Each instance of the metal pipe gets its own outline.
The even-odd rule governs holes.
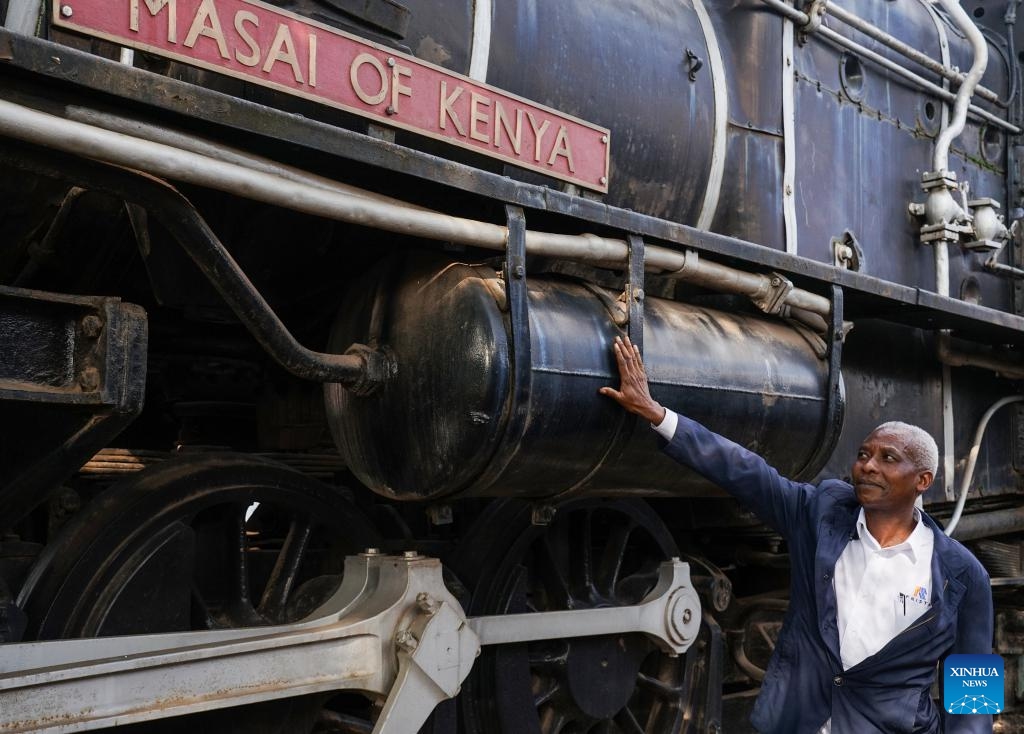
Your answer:
[[[1013,362],[988,354],[971,353],[963,350],[953,348],[950,333],[946,330],[939,332],[937,344],[937,355],[940,363],[954,367],[975,367],[990,370],[1008,379],[1024,379],[1024,365],[1020,362]]]
[[[367,348],[354,348],[353,353],[341,355],[315,352],[301,345],[282,322],[189,201],[168,183],[147,175],[72,156],[63,156],[55,163],[51,162],[54,154],[21,148],[15,153],[4,151],[7,164],[103,191],[142,207],[171,233],[216,289],[239,319],[273,358],[283,367],[301,378],[322,382],[337,382],[365,391],[381,381],[389,368],[383,356]]]
[[[826,5],[826,11],[847,25],[861,32],[927,69],[951,81],[962,84],[966,81],[966,75],[935,60],[860,17],[829,1]],[[993,91],[979,85],[975,92],[981,97],[1005,108],[1008,103],[1004,101]]]
[[[900,76],[940,99],[955,103],[957,95],[938,86],[906,68],[847,38],[822,25],[816,32],[816,34],[885,68]],[[1019,134],[1022,129],[974,105],[969,104],[967,109],[977,117],[1012,134]],[[761,0],[761,1],[788,18],[801,25],[809,22],[809,16],[787,5],[781,0]]]
[[[936,143],[933,159],[932,171],[944,171],[948,169],[948,156],[950,147],[954,139],[960,135],[964,128],[972,94],[979,83],[988,63],[988,45],[982,34],[961,6],[959,0],[937,0],[950,16],[959,29],[966,35],[973,49],[974,57],[970,70],[956,95],[953,117],[948,127],[940,133]]]
[[[963,516],[958,523],[956,537],[960,542],[1024,531],[1024,508],[1010,509]]]
[[[969,454],[967,464],[961,485],[958,499],[953,514],[945,528],[945,534],[951,537],[959,522],[965,505],[970,485],[976,465],[977,459],[984,434],[991,417],[1001,408],[1011,403],[1024,401],[1024,396],[1007,396],[995,402],[985,413],[979,422]]]
[[[87,150],[90,158],[167,178],[219,190],[288,209],[400,234],[504,251],[508,235],[507,227],[418,208],[364,192],[358,195],[335,186],[328,188],[300,177],[295,180],[228,161],[80,123],[0,100],[0,135],[78,155]],[[726,292],[757,297],[771,291],[771,276],[750,273],[700,259],[690,254],[656,246],[645,247],[646,267],[664,272],[668,277],[698,283]],[[601,263],[627,263],[629,250],[626,241],[589,235],[571,235],[530,231],[526,233],[527,253]],[[830,306],[828,299],[795,287],[783,300],[785,304],[827,316]]]

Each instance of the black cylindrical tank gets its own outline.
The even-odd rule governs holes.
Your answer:
[[[413,499],[482,495],[551,497],[571,491],[592,494],[700,495],[710,491],[706,481],[659,453],[655,434],[596,391],[603,385],[617,385],[610,343],[620,332],[606,306],[616,295],[579,282],[550,278],[528,280],[530,360],[522,378],[529,386],[525,399],[513,405],[512,341],[508,314],[502,310],[502,284],[491,267],[406,259],[389,263],[352,292],[335,326],[330,345],[339,352],[356,341],[388,350],[398,366],[394,377],[375,393],[360,398],[337,384],[326,387],[326,402],[333,435],[348,466],[365,485],[386,496]],[[645,359],[655,398],[762,454],[785,475],[812,474],[819,468],[807,466],[825,429],[827,364],[816,355],[813,337],[784,323],[650,298],[645,307]],[[524,421],[509,417],[522,410]]]

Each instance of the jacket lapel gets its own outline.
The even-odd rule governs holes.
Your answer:
[[[836,665],[841,667],[841,661],[837,621],[837,601],[833,581],[837,561],[853,536],[859,507],[854,500],[851,507],[848,503],[838,503],[822,517],[818,530],[818,541],[815,562],[815,585],[816,597],[819,601],[820,631],[824,642]]]

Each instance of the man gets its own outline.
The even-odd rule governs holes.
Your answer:
[[[613,346],[621,380],[619,391],[607,386],[599,391],[648,421],[667,442],[664,451],[735,496],[787,539],[791,561],[790,604],[751,719],[757,730],[766,734],[862,734],[906,732],[930,734],[940,731],[939,714],[929,695],[939,661],[954,653],[991,654],[993,611],[988,575],[971,553],[946,535],[914,502],[933,481],[938,455],[934,440],[921,429],[901,423],[885,423],[865,438],[852,469],[853,484],[828,479],[816,486],[787,480],[756,454],[661,406],[652,398],[638,348],[618,338]],[[944,732],[992,732],[990,715],[946,715]]]

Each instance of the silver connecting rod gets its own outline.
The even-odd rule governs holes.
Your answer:
[[[438,703],[457,695],[483,645],[627,633],[645,634],[666,654],[683,654],[696,640],[701,618],[700,602],[690,580],[689,565],[676,559],[662,563],[655,588],[636,606],[467,619],[457,600],[445,589],[440,561],[410,552],[398,557],[369,552],[348,558],[340,590],[305,622],[271,627],[0,645],[4,669],[0,676],[0,733],[68,734],[318,692],[347,689],[386,699],[372,734],[408,734],[419,729]]]
[[[509,231],[505,226],[443,214],[358,189],[333,184],[311,174],[304,175],[295,169],[274,168],[249,156],[216,157],[196,146],[195,150],[157,142],[70,120],[0,99],[0,135],[137,170],[166,179],[190,183],[301,212],[390,232],[500,251],[505,251]],[[646,269],[674,278],[757,299],[772,289],[774,276],[740,271],[661,246],[645,247]],[[589,234],[575,235],[530,231],[526,232],[526,251],[533,254],[621,266],[628,262],[628,242]],[[795,287],[785,294],[781,304],[829,317],[829,299]]]

